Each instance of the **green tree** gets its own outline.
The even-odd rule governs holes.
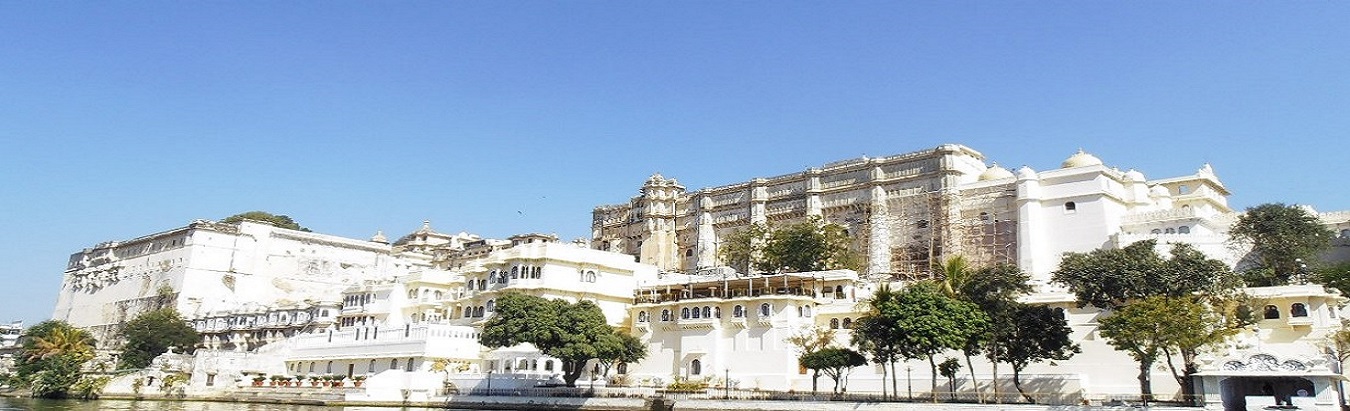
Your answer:
[[[16,380],[21,384],[30,388],[34,396],[48,398],[65,398],[72,388],[82,377],[81,368],[84,364],[94,357],[95,340],[87,331],[77,328],[63,321],[49,320],[35,325],[27,330],[21,340],[19,351],[15,358]]]
[[[855,321],[851,339],[852,344],[871,357],[872,362],[880,365],[883,372],[882,387],[884,400],[887,395],[885,380],[889,374],[891,380],[892,388],[891,392],[898,395],[895,368],[895,363],[900,357],[900,351],[898,345],[898,331],[895,327],[894,321],[880,314],[884,310],[891,310],[895,308],[883,308],[895,304],[896,293],[886,284],[882,284],[866,302],[868,309],[866,314]]]
[[[824,349],[828,347],[834,342],[835,330],[822,327],[810,327],[800,330],[787,338],[786,342],[793,346],[800,356],[808,355]],[[813,394],[817,391],[818,381],[821,371],[820,369],[815,369],[812,376],[812,390]]]
[[[1014,303],[1014,307],[1008,317],[1002,317],[1008,322],[998,326],[997,337],[987,353],[991,363],[1006,362],[1012,367],[1014,386],[1029,403],[1036,403],[1035,398],[1027,394],[1023,388],[1020,379],[1021,372],[1032,363],[1048,360],[1067,360],[1081,350],[1070,338],[1071,332],[1063,315],[1048,306]]]
[[[1173,244],[1170,259],[1165,259],[1155,251],[1156,240],[1147,240],[1134,243],[1119,249],[1101,249],[1086,253],[1066,253],[1058,270],[1052,273],[1052,280],[1067,285],[1075,294],[1080,306],[1089,305],[1105,309],[1117,309],[1135,300],[1157,295],[1176,297],[1198,293],[1222,294],[1238,285],[1226,264],[1209,258],[1188,244],[1180,243]]]
[[[647,346],[638,338],[624,331],[616,330],[609,338],[601,339],[597,345],[597,358],[603,370],[602,375],[608,375],[612,365],[624,363],[634,363],[646,357],[647,353]]]
[[[843,226],[826,222],[814,216],[805,221],[778,227],[769,227],[757,224],[729,236],[719,251],[725,261],[734,268],[747,272],[743,267],[765,272],[801,272],[848,268],[853,269],[860,268],[862,261],[859,255],[852,247],[852,239]]]
[[[170,347],[180,348],[186,353],[192,353],[201,337],[173,308],[163,308],[143,313],[135,318],[122,324],[119,334],[124,341],[120,358],[119,369],[139,369],[149,366],[154,357],[166,353]]]
[[[960,361],[954,358],[948,358],[938,365],[940,374],[948,379],[950,399],[954,401],[956,400],[955,387],[955,378],[961,367]]]
[[[999,264],[977,269],[961,286],[958,291],[961,298],[977,305],[989,318],[987,326],[968,341],[963,353],[966,355],[968,368],[972,369],[972,381],[976,381],[973,375],[973,366],[969,357],[983,353],[991,360],[992,369],[994,397],[997,402],[1001,400],[998,381],[1001,358],[1000,342],[1010,339],[1016,330],[1012,317],[1022,305],[1016,301],[1021,296],[1031,292],[1030,276],[1013,264]],[[980,401],[984,399],[976,383],[977,393],[981,394]]]
[[[250,211],[230,216],[219,221],[225,223],[236,224],[244,220],[250,220],[270,223],[277,227],[287,229],[309,232],[311,230],[302,226],[287,215],[277,215],[263,211]]]
[[[867,364],[867,360],[863,355],[853,350],[845,348],[829,347],[806,354],[799,358],[799,364],[803,367],[824,373],[834,381],[834,394],[839,394],[846,391],[848,373],[853,368]]]
[[[1268,203],[1249,208],[1241,215],[1230,229],[1231,240],[1236,244],[1250,247],[1250,251],[1245,260],[1250,263],[1243,267],[1243,274],[1250,285],[1280,285],[1288,283],[1291,277],[1302,272],[1300,260],[1311,261],[1322,251],[1329,247],[1334,233],[1323,225],[1318,217],[1302,207],[1277,203]]]
[[[1183,327],[1196,325],[1194,307],[1190,297],[1178,298],[1163,296],[1152,296],[1129,305],[1100,321],[1100,334],[1116,349],[1127,353],[1139,363],[1138,380],[1140,384],[1141,396],[1146,400],[1152,400],[1150,370],[1160,356],[1175,342],[1174,334],[1185,331]]]
[[[1320,266],[1314,270],[1314,278],[1316,282],[1337,290],[1343,295],[1350,296],[1350,261]]]
[[[563,362],[564,380],[569,387],[575,387],[575,382],[584,373],[586,361],[600,358],[602,353],[597,347],[602,345],[601,341],[612,338],[615,329],[608,325],[602,311],[592,302],[584,300],[573,304],[560,299],[551,300],[517,293],[507,293],[496,299],[494,316],[485,324],[479,342],[489,348],[509,347],[525,343],[531,344],[542,352]]]
[[[902,357],[928,359],[932,376],[931,391],[936,402],[937,378],[938,373],[935,356],[945,350],[963,349],[973,334],[978,333],[986,327],[989,318],[974,304],[948,297],[942,293],[939,285],[929,282],[919,282],[898,293],[893,307],[886,307],[880,314],[894,322],[899,339],[897,343]]]
[[[746,228],[738,230],[725,237],[718,251],[720,257],[725,264],[742,273],[749,273],[760,253],[763,243],[769,232],[768,227],[760,223],[753,223]]]

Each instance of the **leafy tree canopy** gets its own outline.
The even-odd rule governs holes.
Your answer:
[[[19,384],[28,386],[36,396],[50,398],[64,398],[81,377],[81,366],[94,357],[95,339],[86,331],[75,327],[63,321],[49,320],[37,324],[27,330],[21,340],[20,349],[15,361],[16,379]]]
[[[195,351],[195,346],[200,340],[199,334],[172,308],[162,308],[156,310],[148,311],[123,324],[119,333],[124,340],[119,367],[123,369],[140,369],[148,366],[155,357],[168,351],[169,347],[176,347],[188,353]]]
[[[1076,295],[1080,306],[1089,305],[1105,309],[1116,309],[1132,301],[1156,295],[1175,297],[1197,293],[1224,293],[1239,285],[1224,262],[1210,259],[1188,244],[1181,243],[1173,244],[1170,259],[1164,259],[1155,251],[1156,240],[1147,240],[1134,243],[1119,249],[1101,249],[1086,253],[1066,253],[1058,270],[1052,273],[1052,280],[1067,285]]]
[[[1350,296],[1350,261],[1321,266],[1314,270],[1315,274],[1315,280],[1319,283],[1340,291],[1342,295]]]
[[[604,374],[608,374],[609,369],[613,364],[624,363],[635,363],[645,358],[648,352],[647,347],[639,338],[621,330],[615,330],[611,335],[598,341],[597,346],[597,357],[604,368]]]
[[[1277,203],[1270,203],[1249,208],[1232,226],[1229,233],[1234,243],[1252,247],[1247,259],[1251,264],[1243,269],[1244,275],[1252,285],[1279,285],[1288,283],[1291,277],[1303,270],[1298,260],[1310,261],[1329,246],[1334,233],[1323,225],[1316,215],[1301,207]]]
[[[575,381],[583,374],[587,360],[602,358],[613,352],[602,351],[614,337],[614,328],[608,325],[600,308],[588,300],[572,303],[559,299],[552,300],[516,293],[507,293],[496,299],[494,316],[485,324],[479,343],[490,348],[508,347],[524,343],[530,343],[545,354],[564,361],[564,379],[568,386],[575,386]]]
[[[992,345],[985,355],[992,361],[1006,362],[1012,366],[1014,385],[1027,401],[1034,403],[1035,399],[1024,391],[1020,379],[1021,372],[1030,364],[1048,360],[1067,360],[1077,353],[1081,352],[1079,347],[1071,341],[1071,331],[1064,316],[1059,312],[1047,306],[1019,304],[1014,305],[1007,322],[997,322],[992,327],[996,330]]]
[[[309,232],[311,230],[302,226],[287,215],[276,215],[263,211],[250,211],[230,216],[219,221],[225,223],[236,224],[244,220],[249,220],[267,222],[272,224],[277,227],[287,229]]]
[[[799,359],[799,363],[802,367],[823,372],[835,382],[834,392],[839,393],[846,388],[846,382],[841,382],[847,375],[850,369],[867,364],[866,358],[861,354],[853,350],[845,348],[829,347],[802,355]]]
[[[739,271],[748,272],[750,268],[765,272],[802,272],[832,269],[859,269],[863,263],[861,257],[852,247],[852,239],[843,226],[825,222],[818,217],[812,217],[806,221],[779,227],[773,227],[757,224],[728,236],[719,251],[723,261]]]

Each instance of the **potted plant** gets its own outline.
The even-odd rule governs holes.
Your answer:
[[[286,377],[284,377],[280,375],[273,375],[269,377],[270,381],[269,385],[274,387],[279,385],[281,380],[282,380]]]
[[[308,377],[308,381],[310,382],[311,387],[318,387],[323,379],[321,376],[315,375],[313,375]]]
[[[334,375],[333,383],[333,387],[342,387],[344,383],[343,382],[345,378],[344,376],[339,375],[335,376]]]
[[[259,387],[263,386],[263,382],[267,379],[263,374],[258,374],[252,378],[254,388],[255,387]]]
[[[354,387],[362,387],[363,383],[368,377],[364,375],[355,375],[351,377],[352,383]]]

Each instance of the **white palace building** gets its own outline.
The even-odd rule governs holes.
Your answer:
[[[562,364],[527,345],[490,350],[476,343],[482,325],[493,315],[495,298],[507,291],[575,301],[591,300],[601,307],[610,323],[637,336],[649,346],[646,359],[605,371],[594,366],[581,383],[659,388],[677,379],[700,379],[741,389],[809,392],[812,384],[787,337],[815,327],[834,329],[839,345],[848,346],[852,322],[864,314],[866,300],[879,285],[931,278],[927,267],[946,256],[962,254],[977,264],[1013,262],[1032,275],[1038,291],[1025,301],[1062,308],[1083,352],[1067,362],[1033,364],[1023,375],[1024,387],[1050,402],[1075,403],[1138,395],[1135,361],[1107,345],[1095,330],[1100,311],[1076,306],[1073,296],[1049,280],[1063,253],[1118,247],[1146,239],[1189,243],[1211,256],[1237,266],[1244,254],[1228,244],[1227,230],[1238,214],[1227,206],[1228,191],[1208,164],[1191,175],[1150,180],[1136,170],[1121,171],[1080,150],[1056,168],[1005,170],[967,146],[945,146],[891,157],[850,159],[797,173],[692,191],[659,174],[652,176],[629,202],[594,209],[591,241],[561,242],[552,235],[524,234],[501,240],[435,232],[429,224],[391,243],[381,233],[367,241],[284,229],[249,221],[233,224],[199,221],[180,228],[125,241],[103,243],[72,255],[53,317],[89,329],[112,349],[117,325],[149,308],[173,306],[203,334],[202,348],[182,368],[192,373],[190,393],[208,395],[240,390],[254,374],[366,376],[364,389],[347,395],[352,399],[421,399],[474,389],[528,387],[558,382]],[[1272,405],[1281,394],[1299,406],[1335,409],[1340,368],[1325,352],[1325,336],[1339,327],[1345,298],[1316,284],[1248,289],[1248,293],[1265,301],[1264,320],[1202,356],[1201,388],[1208,409]],[[846,226],[867,258],[866,269],[799,273],[736,273],[716,259],[720,239],[752,223],[784,223],[815,216]],[[1318,214],[1338,235],[1327,259],[1350,260],[1350,211]],[[930,377],[926,361],[899,366],[908,382],[899,387],[915,395],[927,395]],[[881,392],[881,368],[870,365],[853,370],[849,392]],[[991,391],[992,367],[976,360],[973,381],[967,375],[957,379],[957,392]],[[1181,391],[1165,366],[1154,370],[1154,392],[1165,398]],[[1014,392],[1004,366],[1002,393]]]

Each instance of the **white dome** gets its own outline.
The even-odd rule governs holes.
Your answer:
[[[1013,173],[1001,167],[995,163],[978,176],[978,180],[981,181],[997,180],[1009,178],[1013,178],[1014,177]]]
[[[1123,175],[1128,180],[1134,182],[1144,182],[1146,177],[1140,172],[1132,169]]]
[[[1062,168],[1071,168],[1098,165],[1102,165],[1103,163],[1099,158],[1087,153],[1080,149],[1078,152],[1067,159],[1062,164]]]

